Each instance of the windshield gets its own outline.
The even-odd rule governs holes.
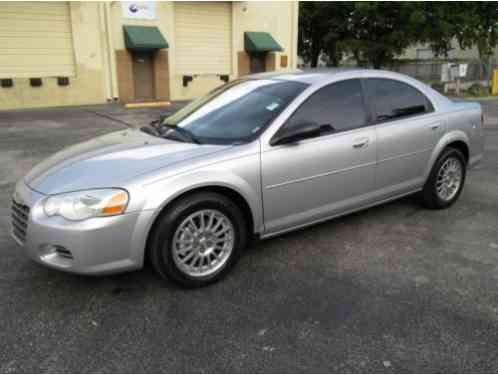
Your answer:
[[[295,97],[305,89],[308,85],[299,82],[283,81],[267,79],[256,80],[252,79],[232,81],[212,91],[205,96],[195,100],[179,111],[163,120],[162,125],[179,127],[188,132],[201,143],[227,144],[248,142],[258,135],[282,112]]]

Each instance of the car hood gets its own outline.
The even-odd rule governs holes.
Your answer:
[[[186,161],[219,151],[230,146],[222,145],[201,145],[179,142],[155,137],[138,130],[128,130],[111,133],[67,148],[53,155],[33,168],[24,178],[27,185],[33,189],[44,194],[54,194],[78,190],[109,187],[120,187],[127,181],[139,175],[168,166],[172,164]]]

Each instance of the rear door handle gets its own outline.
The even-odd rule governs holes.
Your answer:
[[[370,139],[366,138],[355,139],[355,143],[353,143],[353,148],[357,149],[367,147]]]

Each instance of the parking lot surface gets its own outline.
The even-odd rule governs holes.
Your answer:
[[[220,283],[198,290],[184,290],[159,279],[150,268],[126,274],[102,277],[75,276],[43,268],[24,257],[21,250],[9,237],[10,201],[15,182],[40,160],[68,145],[132,125],[145,124],[159,115],[160,110],[126,110],[116,106],[0,112],[0,367],[1,372],[379,372],[498,372],[498,180],[498,101],[486,101],[486,148],[484,162],[468,173],[466,185],[459,201],[449,210],[432,211],[421,208],[413,198],[407,198],[262,242],[248,250],[232,273]]]

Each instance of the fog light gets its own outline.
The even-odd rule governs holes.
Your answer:
[[[44,260],[52,258],[54,256],[58,256],[67,259],[74,259],[74,258],[71,252],[63,246],[51,244],[44,244],[39,246],[40,255],[41,259],[45,259]]]
[[[55,251],[59,256],[64,257],[70,259],[74,259],[74,258],[71,252],[65,248],[64,247],[55,245]]]

